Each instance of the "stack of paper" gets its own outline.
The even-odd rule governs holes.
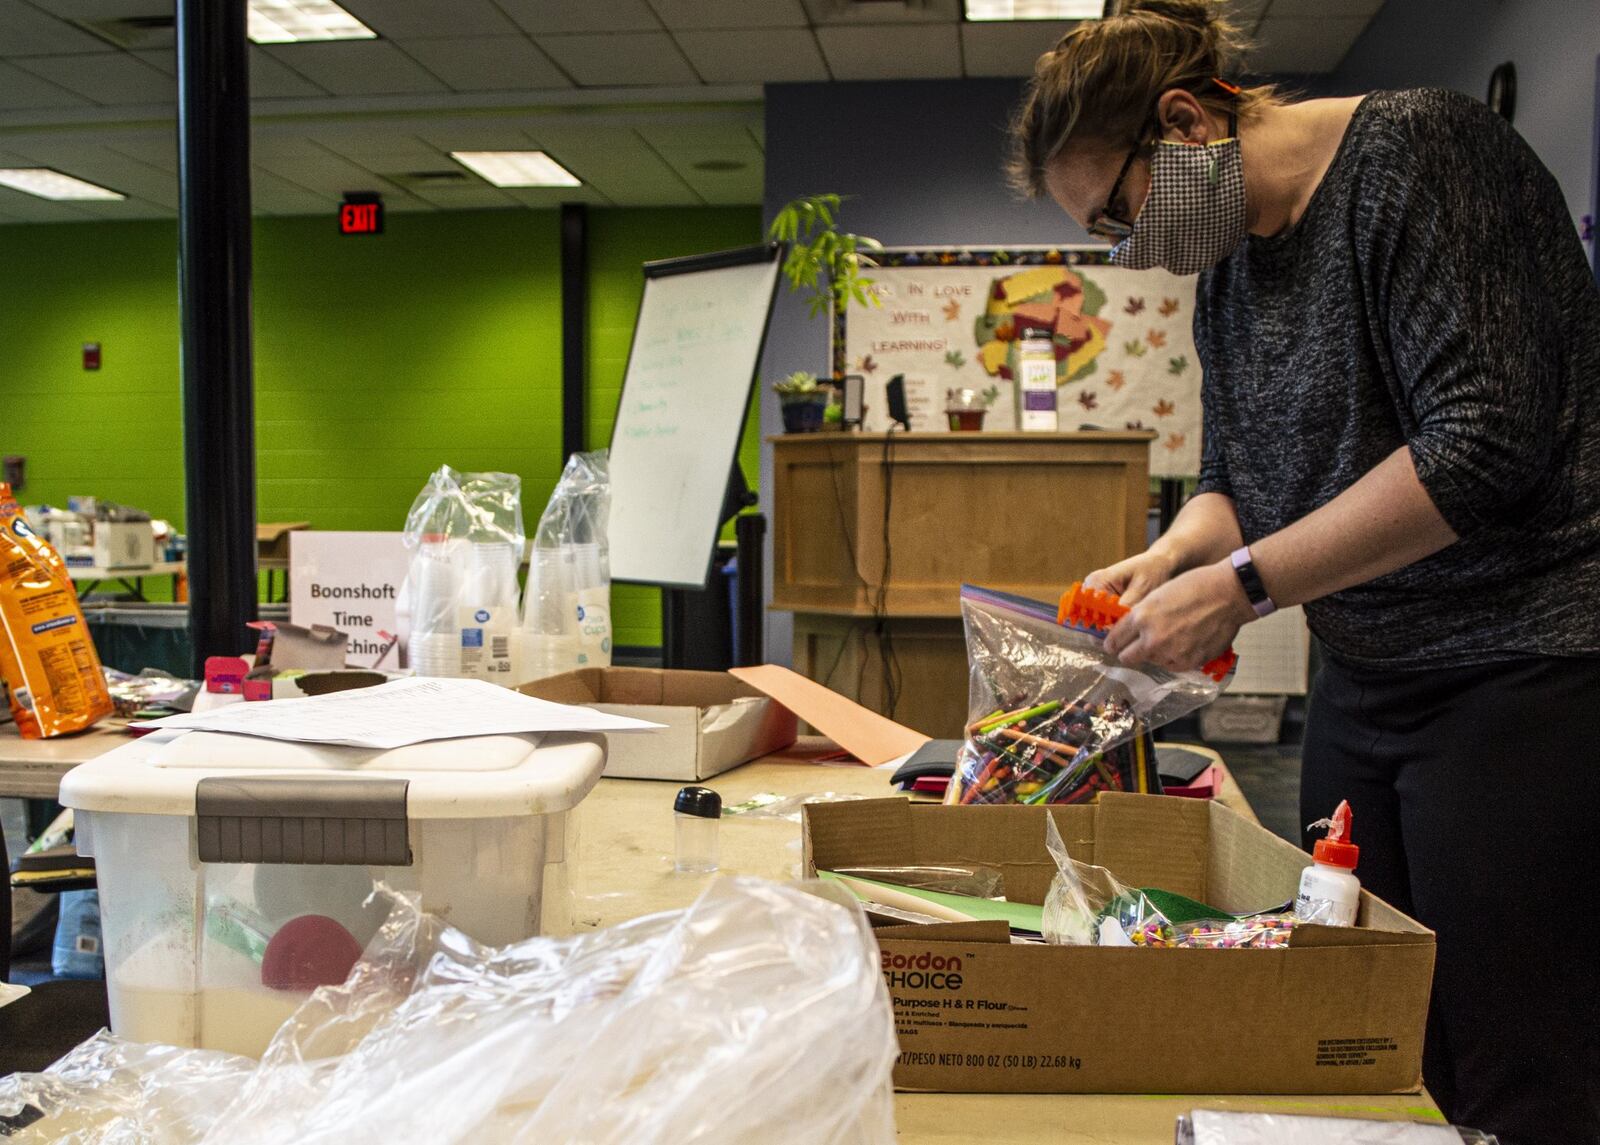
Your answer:
[[[234,733],[289,741],[387,749],[434,740],[491,735],[538,733],[607,733],[654,730],[661,724],[536,699],[482,680],[414,678],[308,698],[239,704],[209,711],[133,723],[134,728],[158,730],[199,730]]]

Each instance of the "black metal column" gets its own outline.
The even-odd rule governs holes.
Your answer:
[[[245,0],[177,0],[180,291],[185,465],[191,635],[197,676],[207,655],[238,654],[248,643],[246,623],[257,617],[255,464],[251,317],[251,257],[249,165],[249,106]]]
[[[560,215],[562,338],[562,466],[569,455],[584,450],[586,435],[586,337],[588,289],[587,274],[587,207],[580,203],[562,204]]]

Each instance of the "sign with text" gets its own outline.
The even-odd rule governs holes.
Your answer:
[[[401,665],[395,604],[408,571],[410,555],[399,532],[349,532],[302,530],[290,533],[289,591],[291,623],[308,627],[317,624],[329,625],[348,633],[347,660],[350,665],[395,670]]]
[[[384,227],[384,208],[381,198],[375,194],[347,194],[339,209],[338,218],[340,234],[357,235],[382,234]]]

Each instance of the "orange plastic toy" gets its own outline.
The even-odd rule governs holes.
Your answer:
[[[1090,629],[1102,636],[1121,618],[1129,612],[1129,608],[1121,604],[1118,597],[1110,593],[1086,587],[1080,582],[1074,582],[1061,597],[1056,622]],[[1230,648],[1227,652],[1203,666],[1201,671],[1220,683],[1231,673],[1238,660],[1237,654]]]

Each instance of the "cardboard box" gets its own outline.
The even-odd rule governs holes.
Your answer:
[[[92,545],[95,567],[110,569],[147,568],[155,563],[154,533],[150,521],[128,522],[98,521],[95,525]]]
[[[588,668],[521,685],[521,693],[560,703],[580,704],[665,725],[664,729],[647,735],[609,736],[605,776],[699,781],[791,745],[797,737],[796,716],[755,688],[725,673],[655,669]]]
[[[1435,948],[1432,932],[1364,892],[1358,928],[1299,927],[1288,950],[1168,950],[1011,944],[1004,923],[885,927],[876,933],[901,1041],[895,1083],[904,1088],[960,1092],[1048,1092],[1369,1094],[1415,1092],[1421,1085],[1421,1053]],[[1162,887],[1234,912],[1271,907],[1291,899],[1308,856],[1220,805],[1185,799],[1106,793],[1093,806],[958,808],[889,799],[806,805],[804,809],[805,870],[859,866],[982,863],[1001,869],[1009,898],[1042,903],[1056,869],[1045,847],[1045,815],[1053,814],[1074,858],[1106,867],[1129,885]]]

